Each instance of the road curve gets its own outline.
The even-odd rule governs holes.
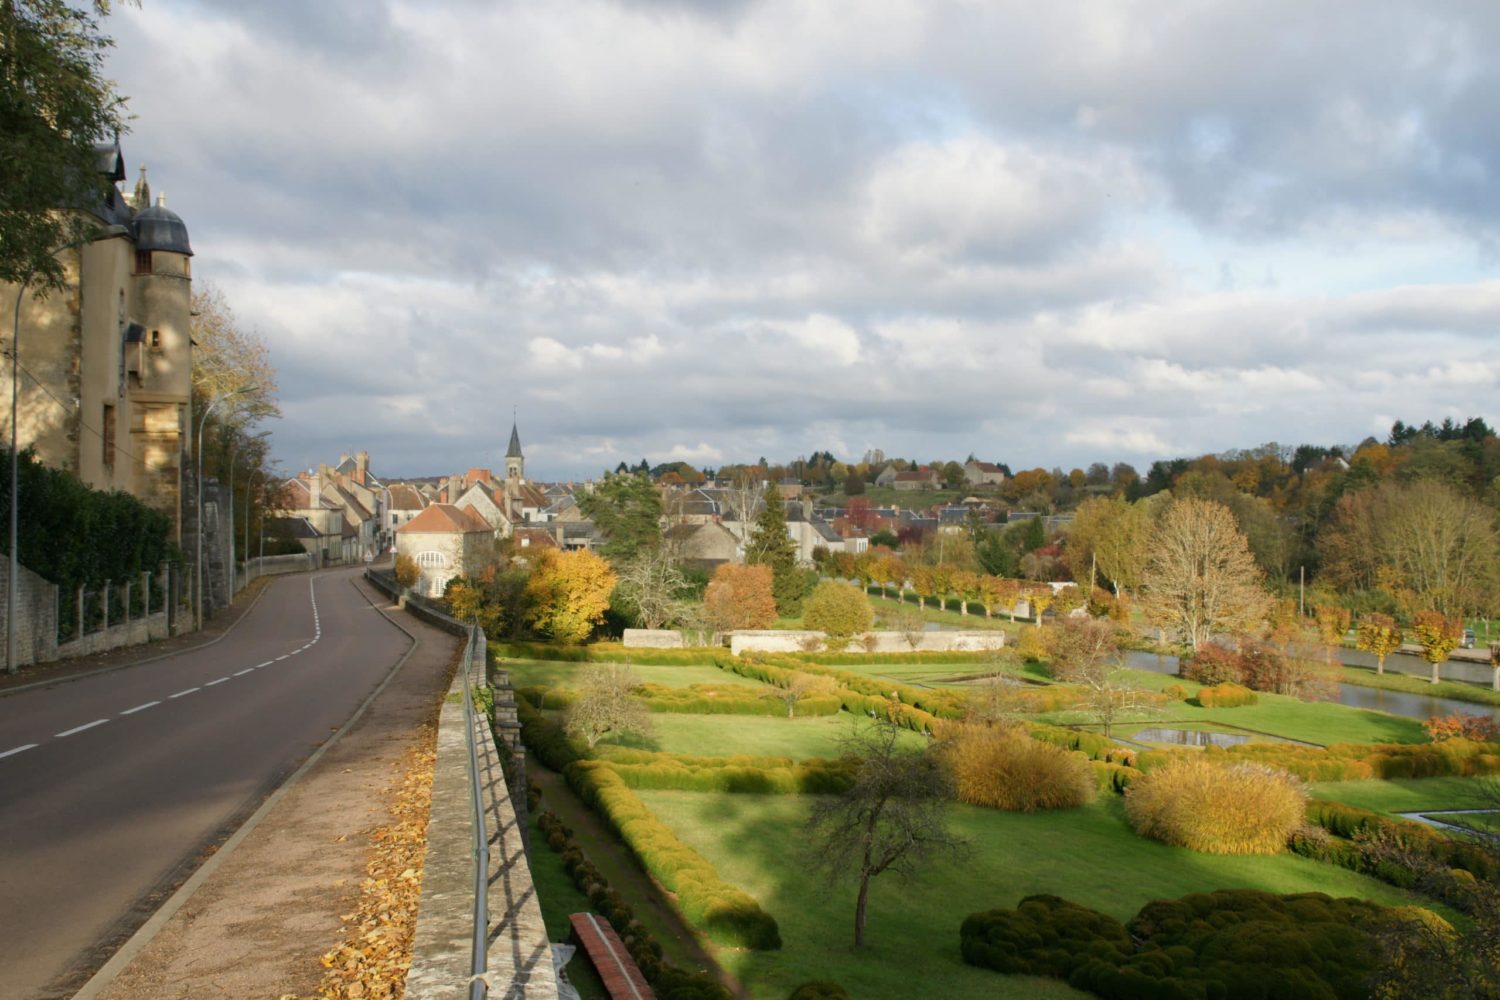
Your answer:
[[[136,667],[0,698],[0,997],[66,998],[244,818],[316,748],[344,723],[401,659],[412,640],[379,614],[354,585],[355,569],[277,578],[234,630],[215,645]]]

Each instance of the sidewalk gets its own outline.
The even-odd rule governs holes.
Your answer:
[[[34,685],[61,683],[94,673],[137,665],[210,643],[222,637],[235,626],[265,590],[277,577],[263,577],[254,581],[240,593],[228,607],[206,622],[202,630],[150,643],[120,648],[104,653],[40,664],[26,665],[14,676],[0,669],[0,697]]]
[[[372,862],[411,821],[411,789],[430,778],[430,763],[438,712],[461,647],[458,639],[393,610],[384,597],[356,577],[353,584],[418,638],[409,658],[353,725],[265,811],[237,844],[233,838],[215,861],[216,866],[169,917],[151,923],[117,955],[124,966],[107,985],[91,984],[78,996],[110,1000],[298,997],[315,995],[326,973],[320,957],[344,944],[361,906],[361,890]],[[346,995],[372,997],[389,995],[372,989]],[[156,925],[150,940],[139,940]]]

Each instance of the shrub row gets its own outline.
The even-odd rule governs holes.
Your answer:
[[[1134,759],[1134,752],[1124,748],[1100,734],[1047,724],[1031,723],[1028,727],[1033,738],[1068,749],[1082,751],[1090,760],[1108,760],[1113,759],[1127,762]]]
[[[1260,762],[1282,768],[1308,781],[1332,781],[1451,776],[1479,776],[1500,774],[1500,744],[1453,739],[1429,744],[1337,744],[1322,748],[1276,743],[1248,743],[1229,748],[1206,747],[1201,753],[1207,756]],[[1139,754],[1138,765],[1145,771],[1169,761],[1175,754],[1171,751],[1153,751]]]
[[[1465,870],[1481,880],[1500,880],[1500,859],[1492,852],[1472,842],[1451,837],[1432,827],[1345,804],[1312,799],[1307,806],[1306,820],[1340,838],[1367,838],[1390,841],[1439,863],[1447,868]]]
[[[1203,1000],[1209,998],[1325,997],[1351,1000],[1368,996],[1367,980],[1381,961],[1380,935],[1419,919],[1419,914],[1403,908],[1389,909],[1358,899],[1333,899],[1318,892],[1281,896],[1255,890],[1223,890],[1147,904],[1127,926],[1102,913],[1047,895],[1027,896],[1015,910],[1000,909],[969,915],[960,928],[961,953],[967,963],[1009,974],[1030,974],[1064,978],[1073,986],[1112,1000]]]
[[[632,688],[632,694],[640,698],[650,711],[669,714],[728,715],[783,717],[787,714],[786,702],[777,694],[742,686],[693,685],[682,687],[654,684],[642,684]],[[563,709],[572,705],[580,695],[576,689],[544,686],[527,686],[521,692],[542,709]],[[796,714],[810,716],[835,715],[843,708],[843,701],[835,695],[808,695],[796,701]]]
[[[730,765],[707,767],[692,767],[673,762],[631,764],[609,761],[615,771],[630,788],[763,794],[837,794],[846,790],[854,780],[849,767],[839,761],[816,759],[777,767]]]
[[[758,950],[777,949],[781,944],[777,922],[748,894],[722,880],[709,862],[685,844],[644,805],[609,763],[580,759],[564,770],[570,786],[614,828],[645,868],[675,894],[686,918],[721,944]]]
[[[635,916],[631,907],[618,892],[611,889],[606,879],[572,840],[572,831],[549,811],[538,816],[538,827],[549,847],[562,855],[565,868],[575,885],[590,900],[590,905],[615,928],[632,959],[659,995],[681,1000],[732,1000],[732,994],[715,979],[707,974],[679,969],[664,960],[661,946]]]
[[[1206,708],[1231,708],[1258,704],[1259,699],[1255,692],[1241,685],[1229,681],[1212,686],[1202,687],[1197,691],[1196,700],[1200,706]]]
[[[711,666],[729,654],[717,647],[704,647],[669,649],[626,647],[618,643],[601,643],[573,646],[513,641],[509,642],[491,641],[489,650],[493,656],[515,659],[578,662],[615,662],[648,665],[675,666]]]
[[[524,742],[544,765],[556,771],[563,771],[568,765],[581,758],[581,753],[577,750],[561,725],[543,715],[529,698],[528,689],[519,690],[516,702],[518,720],[521,726],[521,735]]]
[[[814,662],[798,659],[794,654],[758,654],[753,658],[758,662],[833,678],[843,688],[868,696],[896,701],[942,718],[960,719],[965,715],[967,706],[962,695],[950,690],[920,688],[880,678],[874,678],[858,673],[840,670]]]
[[[832,696],[839,699],[842,708],[854,714],[883,717],[905,728],[924,733],[936,733],[940,718],[920,708],[876,694],[868,694],[860,690],[840,686]],[[799,676],[834,676],[836,680],[844,676],[854,677],[865,683],[868,679],[790,660],[778,665],[759,658],[743,657],[721,661],[719,665],[722,669],[778,687],[788,687]]]

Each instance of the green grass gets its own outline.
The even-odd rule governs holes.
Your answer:
[[[1012,622],[999,613],[988,619],[981,613],[972,612],[966,617],[956,610],[939,610],[930,598],[921,614],[924,620],[967,629],[999,629],[1014,633],[1023,627],[1035,627],[1026,621]],[[870,593],[870,602],[877,615],[891,612],[902,605],[895,597],[880,597],[877,593]],[[908,591],[905,605],[912,610],[918,610],[915,596]],[[957,608],[957,599],[949,599],[950,607]]]
[[[1170,702],[1158,714],[1133,716],[1128,720],[1152,723],[1167,720],[1193,722],[1218,722],[1275,736],[1323,745],[1338,743],[1418,743],[1428,740],[1422,724],[1414,720],[1377,711],[1351,708],[1334,702],[1305,702],[1287,696],[1260,693],[1258,705],[1207,709],[1179,701]],[[1196,692],[1198,684],[1146,671],[1125,671],[1130,683],[1151,690],[1162,690],[1173,684],[1180,684],[1190,692]],[[1044,721],[1076,723],[1088,720],[1075,711],[1038,717]]]
[[[1500,782],[1493,778],[1438,777],[1439,778],[1374,780],[1318,783],[1310,787],[1310,792],[1314,797],[1384,813],[1413,812],[1428,810],[1490,808],[1500,803]]]
[[[1359,686],[1446,698],[1478,704],[1500,706],[1500,692],[1459,681],[1441,681],[1435,685],[1423,677],[1389,672],[1377,675],[1372,668],[1353,666],[1343,666],[1341,679],[1346,683]]]
[[[647,738],[606,739],[604,743],[675,753],[712,756],[740,754],[786,756],[796,759],[839,756],[840,740],[849,733],[854,717],[842,711],[832,716],[791,719],[755,716],[708,716],[657,713],[652,716],[653,734]],[[903,733],[902,738],[915,748],[925,745],[925,738],[913,733]]]
[[[759,998],[782,1000],[797,983],[818,977],[839,980],[855,997],[924,996],[955,998],[1083,997],[1056,980],[1002,976],[963,965],[958,952],[958,925],[969,912],[1015,904],[1026,894],[1048,892],[1127,920],[1147,901],[1222,888],[1250,887],[1275,892],[1321,891],[1336,896],[1358,896],[1390,904],[1416,901],[1384,883],[1296,856],[1222,857],[1199,854],[1139,838],[1125,824],[1120,800],[1112,795],[1078,810],[1025,815],[957,805],[952,812],[952,827],[971,841],[971,854],[963,864],[941,863],[925,868],[917,881],[905,885],[889,874],[872,882],[866,947],[858,952],[851,946],[855,887],[846,882],[829,891],[805,870],[802,827],[812,800],[798,796],[749,796],[650,791],[637,794],[689,844],[714,863],[722,877],[751,893],[779,922],[784,945],[780,952],[756,953],[721,950],[718,959]]]
[[[734,685],[774,690],[761,682],[710,666],[689,665],[675,666],[629,664],[630,669],[641,683],[653,683],[673,687],[687,687],[694,684]],[[537,660],[506,660],[502,666],[510,672],[511,683],[516,687],[547,686],[576,687],[589,668],[598,664]]]
[[[528,859],[534,885],[549,940],[553,942],[567,942],[571,934],[570,913],[591,912],[591,903],[576,887],[564,868],[560,854],[550,849],[536,827],[535,817],[531,817],[531,851]],[[584,1000],[608,1000],[608,992],[585,954],[580,950],[566,968],[567,975]]]

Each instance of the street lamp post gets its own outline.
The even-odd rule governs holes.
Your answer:
[[[246,493],[246,499],[244,521],[244,548],[245,558],[248,564],[250,550],[249,539],[251,516],[253,510],[252,499],[254,484],[257,477],[264,483],[264,469],[257,469],[248,477]]]
[[[203,515],[203,436],[208,416],[221,404],[232,398],[256,390],[256,386],[250,385],[231,391],[213,400],[206,406],[199,424],[197,440],[198,447],[196,507],[195,610],[195,628],[201,631],[203,624],[203,538],[204,534]],[[232,523],[230,529],[232,545]]]
[[[19,584],[18,535],[18,469],[19,455],[18,432],[19,360],[19,335],[22,304],[29,284],[36,273],[33,269],[25,275],[17,292],[13,321],[9,458],[10,463],[9,528],[9,578],[7,588],[7,654],[6,663],[7,673],[18,673],[17,652],[18,643],[16,626]],[[85,237],[70,241],[50,251],[51,255],[95,241],[129,234],[127,228],[115,223]]]

